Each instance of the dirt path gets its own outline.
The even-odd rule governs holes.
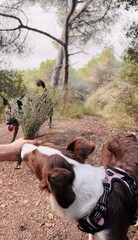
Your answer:
[[[0,166],[0,239],[3,240],[84,240],[88,239],[88,235],[82,232],[77,229],[76,223],[70,223],[57,217],[56,214],[52,213],[49,204],[47,195],[39,191],[37,179],[32,175],[30,171],[24,163],[22,163],[21,169],[16,171],[13,178],[11,178],[15,163],[1,163]],[[39,132],[39,138],[45,141],[61,145],[65,145],[74,138],[79,136],[83,136],[96,144],[96,149],[93,155],[91,155],[87,161],[93,165],[98,165],[99,158],[101,149],[103,144],[109,137],[113,136],[116,132],[107,127],[105,121],[99,117],[88,117],[88,116],[81,119],[58,119],[54,120],[52,129],[47,129],[47,122],[42,126]],[[11,134],[7,132],[7,128],[4,122],[0,126],[0,143],[8,143],[11,139]],[[138,231],[136,234],[136,228],[131,229],[130,239],[134,240],[138,239]],[[22,137],[21,128],[17,137]]]

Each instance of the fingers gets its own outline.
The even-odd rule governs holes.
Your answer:
[[[42,143],[42,141],[40,140],[35,139],[33,140],[26,140],[26,143],[28,143],[36,145],[41,145]]]

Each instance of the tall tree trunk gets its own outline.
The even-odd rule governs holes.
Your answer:
[[[64,30],[65,34],[64,35],[64,43],[65,41],[64,50],[64,69],[63,82],[63,86],[66,93],[68,90],[68,85],[69,69],[69,55],[68,51],[69,39],[69,35],[70,23],[70,19],[72,16],[75,10],[76,4],[77,4],[77,0],[72,0],[70,8],[68,13],[67,16],[66,21],[65,19]]]
[[[66,93],[68,89],[68,84],[69,70],[69,62],[68,47],[68,43],[64,48],[64,68],[63,83],[63,87],[65,91]]]
[[[69,60],[68,47],[69,31],[70,19],[72,15],[75,10],[76,4],[77,4],[77,0],[72,0],[72,2],[68,13],[64,24],[62,34],[60,39],[62,43],[63,42],[64,42],[64,46],[60,46],[59,49],[58,53],[57,62],[53,72],[52,79],[52,85],[55,86],[59,85],[61,74],[62,67],[64,67],[63,69],[63,86],[66,91],[68,87],[69,65]],[[64,63],[63,62],[64,59]],[[64,64],[64,66],[62,65]]]
[[[61,71],[63,66],[63,57],[64,59],[63,51],[63,49],[64,51],[63,46],[59,46],[58,55],[56,65],[53,72],[52,77],[52,86],[56,86],[55,87],[59,85],[61,75]]]

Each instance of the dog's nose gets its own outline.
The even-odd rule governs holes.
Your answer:
[[[13,124],[14,125],[18,123],[16,119],[12,118],[8,118],[10,119],[6,119],[6,124],[9,125]]]

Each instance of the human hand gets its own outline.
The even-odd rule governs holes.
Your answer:
[[[17,161],[19,158],[22,146],[26,143],[37,145],[43,144],[42,143],[42,141],[34,139],[35,140],[31,140],[20,138],[18,139],[13,142],[8,144],[4,144],[0,145],[0,161]]]

